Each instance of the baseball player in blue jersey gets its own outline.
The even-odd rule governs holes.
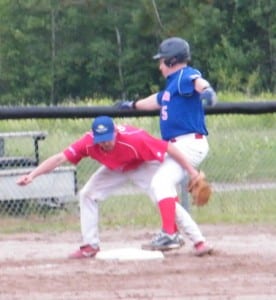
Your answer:
[[[177,37],[172,37],[165,40],[161,43],[157,54],[152,58],[159,61],[159,68],[164,78],[166,78],[166,85],[164,89],[143,99],[132,101],[121,101],[116,103],[116,107],[123,109],[152,110],[160,109],[160,127],[161,135],[164,140],[173,142],[178,149],[185,155],[188,160],[194,167],[198,167],[208,154],[209,148],[207,139],[208,131],[205,124],[204,105],[214,105],[217,100],[215,92],[207,80],[204,79],[199,71],[188,65],[191,57],[189,44],[184,39]],[[181,182],[188,174],[175,162],[170,158],[160,167],[153,179],[153,187],[155,182],[162,186],[160,183],[167,176],[174,179],[175,184]],[[200,243],[194,247],[202,248],[203,252],[208,252],[210,248],[204,243]],[[166,208],[170,211],[170,206]]]

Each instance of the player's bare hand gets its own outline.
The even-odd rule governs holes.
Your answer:
[[[32,182],[32,177],[29,175],[24,175],[22,176],[18,179],[16,183],[19,185],[26,185]]]

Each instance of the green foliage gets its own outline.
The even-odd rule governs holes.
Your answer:
[[[143,0],[131,1],[102,0],[74,1],[20,0],[16,1],[0,0],[0,105],[37,104],[55,105],[68,100],[75,99],[106,97],[113,99],[142,97],[161,89],[163,82],[158,67],[152,58],[161,40],[166,37],[176,35],[187,39],[191,46],[193,66],[199,69],[218,91],[237,91],[250,96],[266,92],[274,93],[276,85],[275,66],[275,41],[276,21],[273,13],[276,9],[276,1],[208,1]]]

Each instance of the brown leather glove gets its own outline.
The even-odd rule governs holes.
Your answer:
[[[205,177],[205,175],[201,170],[199,174],[196,178],[191,179],[188,185],[188,190],[191,194],[192,198],[192,204],[198,206],[203,206],[207,204],[209,200],[212,193],[211,185],[208,182]]]

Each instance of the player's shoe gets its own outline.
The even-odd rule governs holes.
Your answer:
[[[180,245],[180,247],[184,246],[185,245],[185,241],[184,238],[180,233],[176,233],[177,235],[176,234],[176,239]]]
[[[211,246],[204,242],[200,242],[196,244],[195,243],[194,250],[194,255],[200,257],[206,255],[211,255],[213,251],[213,248]]]
[[[90,258],[95,256],[100,249],[99,247],[93,247],[89,245],[83,245],[85,246],[81,246],[78,250],[71,254],[69,256],[70,259],[77,259]]]
[[[142,245],[142,249],[147,250],[153,250],[166,251],[181,248],[184,244],[185,243],[183,237],[179,233],[169,234],[165,233],[164,231],[160,231],[152,240],[150,243]]]

